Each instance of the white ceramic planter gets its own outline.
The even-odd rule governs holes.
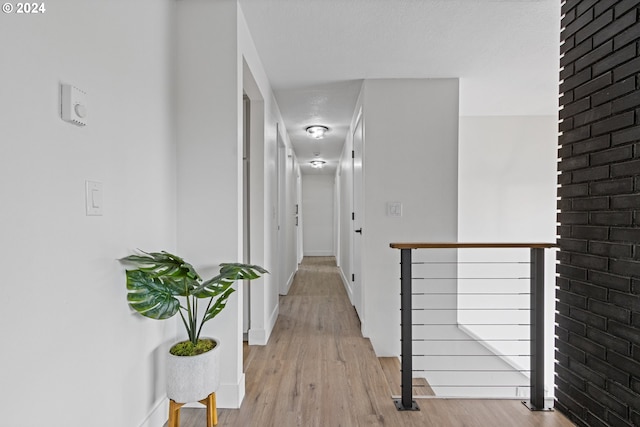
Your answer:
[[[167,394],[168,398],[180,403],[196,402],[206,398],[210,394],[218,389],[220,378],[220,343],[217,339],[207,337],[204,339],[213,339],[216,343],[215,348],[208,352],[195,356],[176,356],[168,353],[167,368]]]

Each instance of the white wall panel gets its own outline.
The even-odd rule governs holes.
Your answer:
[[[362,285],[364,313],[363,334],[370,338],[378,356],[398,356],[400,345],[399,251],[388,248],[391,242],[438,241],[457,241],[458,174],[457,169],[458,143],[458,79],[381,79],[377,80],[365,80],[362,97],[364,121],[364,216],[362,239]],[[401,217],[387,216],[387,202],[402,202],[403,212]]]
[[[136,249],[176,251],[176,149],[172,135],[171,62],[173,1],[144,0],[128,3],[61,0],[46,3],[46,12],[40,15],[3,14],[0,25],[3,65],[0,69],[0,213],[0,256],[3,273],[3,308],[0,312],[0,331],[4,350],[0,369],[2,425],[15,427],[50,426],[136,427],[161,425],[166,420],[164,380],[164,353],[176,334],[175,321],[160,322],[142,318],[127,308],[124,269],[117,260]],[[61,121],[59,83],[73,84],[88,94],[88,125],[82,128]],[[85,179],[103,183],[103,216],[85,216]],[[74,410],[71,418],[64,416],[70,404]]]
[[[459,241],[513,242],[555,242],[556,228],[557,116],[512,116],[508,117],[460,117],[459,187]],[[550,250],[546,252],[545,278],[546,290],[546,382],[549,393],[553,394],[553,381],[555,252]],[[529,261],[529,250],[459,250],[459,261],[483,262]],[[466,311],[460,321],[479,338],[528,338],[528,328],[521,328],[517,334],[507,328],[481,328],[467,325],[475,323],[486,323],[486,316],[476,311]],[[459,266],[459,277],[529,277],[528,265],[521,266],[524,272],[516,273],[508,270],[515,267],[502,264],[468,264]],[[508,309],[522,304],[518,296],[514,297],[459,299],[460,308],[477,307]],[[459,292],[496,291],[496,281],[484,280],[459,280]],[[528,280],[502,280],[500,292],[528,292]],[[501,354],[520,354],[516,342],[491,342],[495,351]],[[528,369],[528,358],[506,357],[511,364]],[[506,314],[501,321],[509,322]]]
[[[304,218],[303,241],[304,256],[334,256],[334,191],[335,187],[333,175],[302,175],[302,209]]]

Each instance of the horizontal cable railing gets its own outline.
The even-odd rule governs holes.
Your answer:
[[[544,251],[555,246],[549,243],[391,243],[391,247],[401,251],[401,384],[402,396],[394,401],[399,410],[418,410],[412,387],[413,377],[423,377],[437,397],[473,397],[480,398],[529,397],[530,401],[524,402],[531,410],[545,410],[544,393]],[[528,260],[509,251],[505,259],[490,258],[502,249],[528,249]],[[440,255],[414,260],[413,253],[420,249],[439,250]],[[484,254],[481,260],[470,252],[479,252]]]

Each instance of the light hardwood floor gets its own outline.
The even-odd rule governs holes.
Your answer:
[[[397,378],[388,370],[393,361],[380,361],[376,356],[368,339],[362,337],[358,318],[348,299],[333,258],[325,257],[304,258],[289,294],[280,299],[280,316],[267,346],[250,346],[245,352],[246,394],[240,409],[220,409],[218,413],[218,426],[252,427],[256,426],[277,427],[422,426],[445,427],[451,426],[530,427],[566,427],[574,425],[558,412],[529,412],[519,401],[491,400],[418,400],[421,412],[397,412],[391,397],[393,388],[397,387]],[[202,427],[206,426],[205,409],[186,409],[181,410],[181,427]]]

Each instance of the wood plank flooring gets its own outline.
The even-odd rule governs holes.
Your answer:
[[[348,299],[333,258],[327,257],[304,258],[289,294],[280,299],[280,316],[267,346],[251,346],[245,350],[246,393],[241,409],[219,409],[217,425],[245,427],[262,426],[294,427],[409,426],[460,427],[464,426],[519,427],[568,427],[574,425],[558,412],[530,412],[518,401],[494,400],[418,400],[421,412],[398,412],[390,396],[397,380],[388,381],[380,361],[376,356],[368,339],[362,337],[358,318]],[[185,408],[181,412],[181,427],[205,427],[205,409]]]
[[[401,396],[401,363],[399,358],[395,357],[380,357],[378,359],[389,385],[392,396]],[[413,396],[434,396],[435,394],[428,382],[423,378],[412,378]]]

